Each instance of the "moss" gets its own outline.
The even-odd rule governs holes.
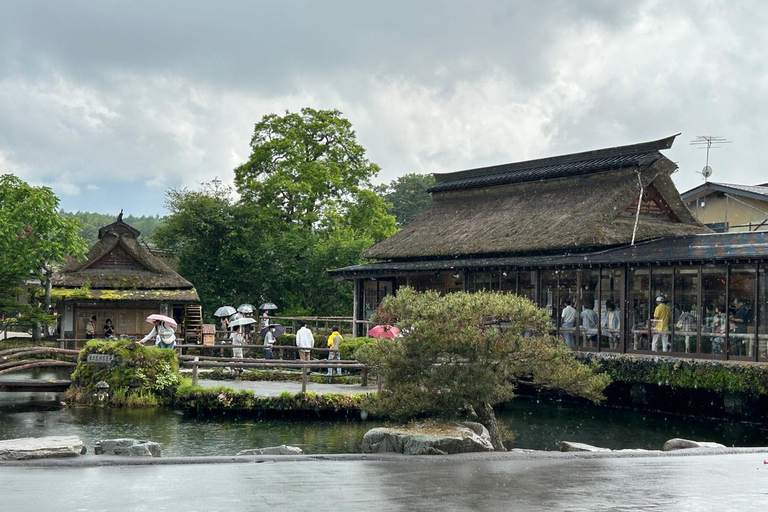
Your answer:
[[[696,389],[756,395],[768,395],[768,369],[758,365],[746,363],[696,360],[681,360],[639,357],[624,355],[603,357],[591,354],[579,353],[576,358],[589,361],[600,372],[607,373],[613,380],[623,382],[653,384],[675,388]]]
[[[348,413],[360,412],[361,395],[300,393],[295,395],[285,392],[277,396],[267,397],[256,397],[252,391],[236,391],[223,387],[206,389],[184,385],[180,387],[176,396],[175,405],[184,409],[193,410],[199,413],[207,413],[220,411],[245,412],[277,411],[292,412],[300,412],[304,411]]]
[[[91,340],[87,343],[80,354],[77,367],[72,374],[72,386],[68,392],[68,397],[72,402],[90,404],[96,403],[118,407],[151,407],[167,404],[171,402],[180,383],[176,354],[171,350],[148,347],[124,340],[114,341]],[[104,354],[112,356],[112,360],[107,364],[88,363],[87,359],[89,354]],[[109,386],[109,396],[105,401],[99,401],[96,385],[100,381],[105,381]]]
[[[72,300],[91,299],[92,297],[90,289],[84,287],[82,288],[75,288],[71,289],[65,288],[54,288],[51,292],[51,301],[56,302],[66,300]]]

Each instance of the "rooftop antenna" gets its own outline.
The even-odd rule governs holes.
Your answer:
[[[713,172],[713,171],[708,162],[710,149],[722,148],[721,144],[726,144],[731,143],[734,141],[727,140],[723,137],[719,136],[705,135],[697,136],[689,145],[698,146],[698,149],[706,149],[706,160],[705,165],[701,171],[695,171],[701,174],[706,182]]]

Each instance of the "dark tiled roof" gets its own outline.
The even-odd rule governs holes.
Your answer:
[[[511,257],[446,259],[440,260],[383,262],[352,266],[329,271],[331,275],[343,277],[367,275],[414,274],[436,271],[524,267],[550,267],[554,268],[632,263],[645,264],[683,262],[698,263],[759,260],[768,262],[768,231],[738,233],[717,233],[663,238],[634,245],[588,253],[563,255],[535,255]]]
[[[632,167],[644,167],[650,165],[664,157],[658,150],[670,148],[676,135],[656,141],[547,158],[443,174],[435,174],[437,184],[430,188],[429,192],[436,192],[483,187],[548,179],[553,179]]]

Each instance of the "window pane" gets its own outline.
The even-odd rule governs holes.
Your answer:
[[[502,271],[500,279],[500,290],[503,292],[512,293],[516,293],[517,279],[517,272],[511,271]]]
[[[617,350],[621,348],[621,344],[623,340],[621,326],[622,317],[621,306],[623,298],[623,270],[603,269],[601,276],[600,292],[601,296],[601,301],[599,313],[601,320],[601,340],[600,344],[601,350]]]
[[[755,270],[754,266],[733,266],[731,270],[729,282],[729,296],[731,303],[729,310],[729,350],[731,356],[754,356],[754,320],[755,314],[754,301],[756,282]]]
[[[580,329],[579,345],[583,347],[597,348],[598,330],[600,316],[600,305],[598,302],[599,270],[584,269],[582,273],[579,303],[580,309],[579,313]]]
[[[673,352],[693,353],[697,352],[697,329],[698,321],[696,315],[699,310],[697,306],[698,290],[698,270],[687,268],[683,269],[677,268],[675,274],[675,294],[674,301],[675,309],[680,311],[680,316],[676,319],[674,327],[675,333],[673,341]]]
[[[536,290],[536,271],[521,271],[519,274],[519,285],[518,294],[529,299],[535,303],[537,295]]]
[[[649,339],[649,324],[651,311],[648,302],[650,288],[649,269],[631,269],[629,277],[628,304],[628,320],[631,327],[632,345],[632,350],[649,350],[650,346]]]
[[[541,271],[541,292],[539,300],[539,305],[546,310],[550,317],[553,329],[551,333],[555,334],[559,325],[558,321],[560,317],[560,309],[557,305],[557,275],[555,271]]]
[[[726,268],[707,265],[702,268],[702,303],[703,313],[700,323],[702,335],[701,340],[700,354],[723,355],[725,335],[727,328],[726,303],[726,291],[725,287],[726,279]]]
[[[651,325],[652,327],[652,335],[651,350],[658,352],[667,352],[671,350],[671,334],[672,326],[679,315],[674,309],[674,305],[669,302],[672,290],[672,268],[654,268],[652,272],[652,280],[653,312]]]

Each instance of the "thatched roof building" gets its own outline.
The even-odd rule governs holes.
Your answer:
[[[193,285],[153,254],[138,241],[139,231],[122,221],[121,215],[117,221],[100,229],[97,243],[91,247],[85,260],[67,265],[52,276],[53,297],[58,303],[64,318],[62,330],[64,337],[77,338],[84,337],[86,322],[95,314],[100,324],[109,317],[115,324],[119,333],[137,334],[145,330],[144,319],[150,313],[161,313],[181,319],[184,314],[184,305],[200,303],[198,294]]]
[[[436,175],[437,184],[430,189],[433,199],[431,206],[418,218],[399,232],[363,253],[363,257],[390,260],[569,252],[630,244],[632,239],[642,183],[643,194],[635,240],[640,241],[667,236],[691,235],[710,231],[696,220],[684,204],[670,177],[677,167],[659,151],[670,148],[676,135],[657,141],[516,163]]]

